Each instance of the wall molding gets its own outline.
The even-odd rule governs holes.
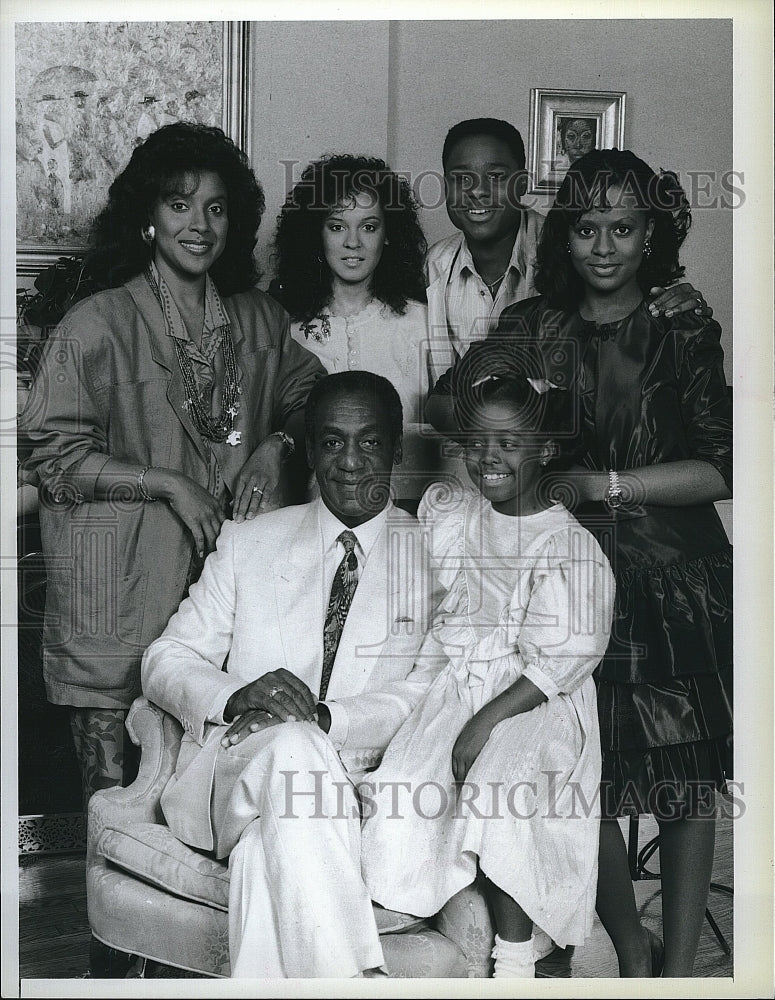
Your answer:
[[[251,160],[251,37],[250,33],[251,25],[248,21],[224,22],[223,47],[223,114],[224,130]]]

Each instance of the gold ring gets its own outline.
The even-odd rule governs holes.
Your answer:
[[[257,494],[263,495],[264,491],[256,486],[252,487],[252,493],[259,493]]]

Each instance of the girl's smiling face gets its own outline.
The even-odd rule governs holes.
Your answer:
[[[619,186],[612,186],[608,191],[606,199],[610,207],[596,208],[584,213],[571,228],[569,234],[569,248],[571,263],[588,288],[603,294],[638,292],[637,274],[643,259],[644,244],[651,234],[654,225],[644,210],[626,205]]]
[[[552,444],[528,426],[524,415],[516,405],[503,400],[481,403],[473,408],[466,423],[465,459],[468,472],[474,484],[498,512],[513,516],[535,513],[547,506],[538,499],[538,487],[542,474],[542,468],[552,451]]]

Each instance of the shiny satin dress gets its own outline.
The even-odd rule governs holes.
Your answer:
[[[728,778],[732,724],[732,548],[712,502],[674,508],[643,503],[635,494],[614,514],[601,504],[585,504],[573,512],[597,538],[612,563],[617,583],[612,636],[607,652],[596,674],[603,760],[601,801],[605,816],[648,812],[666,820],[713,799],[712,792]],[[573,391],[584,465],[597,470],[627,470],[686,459],[704,460],[718,469],[731,491],[732,483],[731,401],[724,375],[719,324],[692,314],[653,319],[644,303],[621,321],[599,326],[549,306],[537,297],[505,311],[495,335],[511,339],[515,346],[539,343],[546,378]]]

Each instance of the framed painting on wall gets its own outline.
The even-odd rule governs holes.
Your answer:
[[[558,189],[570,164],[593,148],[624,147],[625,92],[574,91],[533,88],[530,95],[529,170],[531,193],[553,192]]]
[[[158,127],[181,119],[219,126],[249,155],[249,22],[159,22],[17,22],[15,41],[16,125],[16,229],[17,269],[20,274],[35,274],[59,258],[84,252],[91,223],[105,202],[110,184],[127,163],[134,147]]]

